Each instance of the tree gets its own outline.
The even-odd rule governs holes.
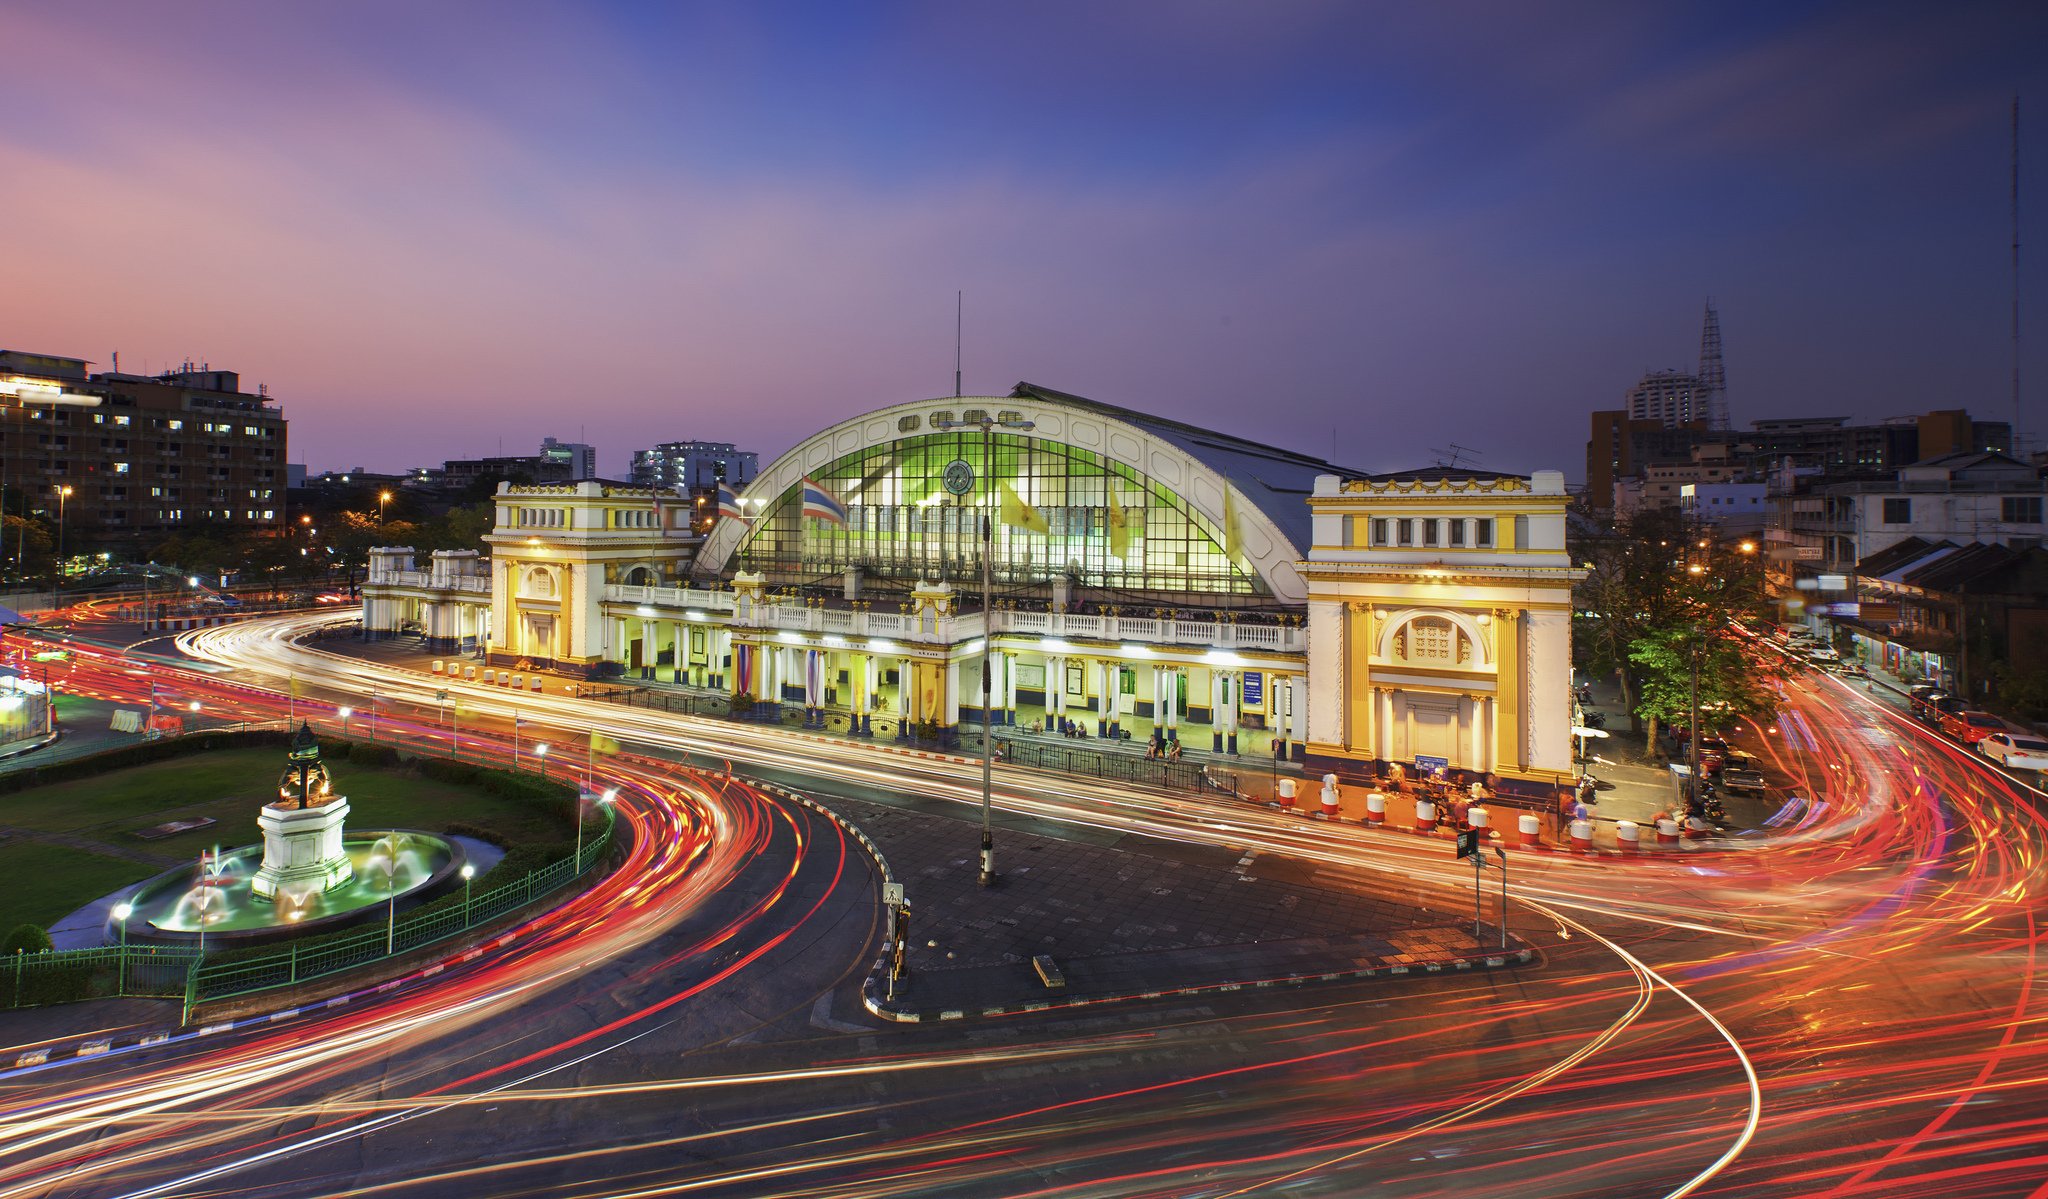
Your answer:
[[[1722,625],[1704,624],[1700,627],[1662,630],[1643,636],[1632,650],[1630,658],[1642,682],[1642,693],[1634,712],[1648,722],[1648,741],[1654,746],[1660,726],[1691,723],[1695,662],[1698,668],[1699,711],[1725,717],[1763,715],[1774,710],[1776,671],[1755,661]]]

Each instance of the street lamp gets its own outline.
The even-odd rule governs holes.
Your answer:
[[[471,885],[475,872],[474,864],[465,862],[460,871],[460,875],[464,882],[465,890],[465,928],[469,924],[471,917]]]
[[[125,995],[125,973],[128,932],[127,922],[133,913],[133,908],[131,904],[124,902],[113,907],[111,914],[119,926],[121,957],[118,973],[117,994]]]
[[[384,490],[379,493],[378,501],[379,505],[379,525],[381,529],[385,522],[385,507],[392,498],[392,493],[388,490]]]
[[[342,723],[342,735],[344,741],[348,739],[348,722],[352,712],[352,707],[342,706],[337,709],[337,714]]]
[[[539,774],[541,779],[545,780],[545,760],[550,746],[544,742],[534,747],[533,753],[537,760]]]
[[[583,793],[579,791],[576,813],[576,848],[575,855],[576,873],[580,875],[582,868],[581,858],[583,817],[582,808]],[[616,800],[617,791],[615,788],[606,790],[598,801],[601,806],[607,806]]]
[[[73,492],[73,487],[69,485],[57,485],[55,489],[59,502],[60,512],[58,548],[57,553],[58,571],[61,577],[65,543],[65,523],[66,501]]]
[[[992,533],[996,492],[992,469],[993,433],[997,427],[1026,433],[1036,427],[1034,422],[1013,417],[997,420],[984,412],[978,420],[942,420],[933,422],[933,427],[944,431],[979,428],[984,436],[984,457],[983,472],[989,509],[981,517],[982,552],[981,556],[983,633],[981,640],[982,737],[982,823],[980,885],[987,888],[995,879],[992,839],[991,796],[993,745],[991,687],[991,650],[993,637],[992,590]]]

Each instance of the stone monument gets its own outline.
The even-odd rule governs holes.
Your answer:
[[[265,900],[281,894],[296,897],[330,890],[349,881],[354,871],[343,844],[343,822],[350,809],[346,797],[333,793],[331,780],[320,758],[318,742],[308,723],[303,723],[290,742],[287,765],[278,783],[278,801],[263,807],[257,820],[264,838],[261,868],[251,877],[251,891]]]

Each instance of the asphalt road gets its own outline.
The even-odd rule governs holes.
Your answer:
[[[523,947],[343,1014],[0,1077],[0,1195],[258,1194],[779,1195],[2022,1195],[2042,1193],[2048,1098],[2035,997],[2045,835],[2034,797],[1923,729],[1828,679],[1794,684],[1778,722],[1747,737],[1781,776],[1798,779],[1819,804],[1723,851],[1641,863],[1516,854],[1517,933],[1545,946],[1540,969],[1343,984],[1001,1020],[891,1026],[870,1019],[853,996],[880,940],[866,859],[810,809],[653,764],[602,763],[634,789],[622,803],[644,855]],[[1134,835],[1294,855],[1319,874],[1387,878],[1453,902],[1470,877],[1414,838],[1304,826],[1296,819],[1004,770],[998,803],[1039,829],[1077,821],[1091,840]],[[790,774],[961,810],[978,795],[975,769],[751,729],[520,700],[558,738],[589,721],[647,748],[767,762]],[[299,655],[295,672],[339,697],[433,686]],[[293,652],[251,634],[212,648],[246,669]],[[235,682],[180,679],[225,706]]]

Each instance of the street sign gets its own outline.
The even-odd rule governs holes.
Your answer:
[[[903,884],[895,883],[884,883],[883,888],[883,901],[886,907],[895,908],[902,906],[905,900],[905,888]]]
[[[1263,671],[1245,671],[1242,676],[1242,692],[1241,699],[1244,708],[1256,710],[1262,707],[1264,702],[1263,689]]]
[[[449,693],[446,689],[436,690],[435,697],[438,702],[444,702],[449,698]]]
[[[1447,770],[1450,762],[1444,757],[1417,755],[1413,760],[1416,768],[1420,773],[1427,774],[1439,770]]]
[[[1465,828],[1457,830],[1456,843],[1456,858],[1462,859],[1480,852],[1481,845],[1481,831],[1475,828]]]

